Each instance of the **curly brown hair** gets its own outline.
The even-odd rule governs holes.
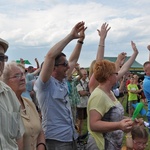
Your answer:
[[[102,60],[100,61],[95,63],[94,68],[94,75],[96,79],[99,83],[105,83],[110,76],[115,72],[116,68],[115,63],[113,62],[111,62],[107,60]]]

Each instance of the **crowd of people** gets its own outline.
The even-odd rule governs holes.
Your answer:
[[[8,42],[0,38],[0,75],[1,79],[0,84],[0,95],[1,99],[0,104],[0,110],[1,114],[0,121],[0,129],[1,133],[0,138],[0,149],[23,150],[78,150],[77,141],[79,137],[83,135],[84,121],[87,121],[87,125],[88,135],[87,139],[86,150],[142,150],[146,148],[148,141],[148,127],[150,127],[150,60],[144,63],[143,67],[146,76],[141,80],[139,76],[136,74],[129,73],[129,69],[139,53],[135,43],[131,40],[131,47],[133,52],[130,58],[126,62],[126,52],[121,52],[114,63],[104,59],[105,47],[105,42],[107,35],[111,29],[107,23],[103,23],[97,31],[99,40],[96,57],[91,64],[89,71],[78,64],[78,61],[86,35],[85,33],[87,29],[83,21],[77,23],[72,29],[70,33],[52,47],[51,47],[40,66],[36,57],[37,68],[36,70],[31,66],[27,69],[25,68],[23,58],[19,64],[13,61],[5,64],[9,58],[5,54],[9,46]],[[147,126],[145,128],[144,120],[138,117],[133,119],[133,115],[135,110],[134,104],[137,104],[141,103],[147,108]],[[63,52],[64,48],[72,41],[77,39],[77,42],[68,60]],[[125,95],[127,95],[127,102],[128,116],[124,115],[124,108],[119,98]],[[123,145],[123,139],[126,135],[126,145]],[[150,51],[150,46],[148,46],[148,50]]]

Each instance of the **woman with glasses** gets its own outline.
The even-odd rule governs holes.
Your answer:
[[[36,150],[40,149],[41,150],[45,150],[45,141],[43,131],[41,125],[41,121],[39,115],[33,102],[24,97],[21,96],[21,94],[25,91],[26,87],[25,77],[24,70],[20,67],[14,62],[11,62],[6,64],[4,70],[2,78],[5,83],[12,88],[12,89],[15,93],[21,105],[21,114],[25,129],[25,132],[23,136],[23,149],[21,150]]]
[[[134,61],[138,53],[135,43],[131,42],[132,50],[133,48],[133,53],[132,55],[126,63],[125,62],[119,71],[115,63],[105,60],[103,60],[104,52],[105,40],[107,33],[109,30],[108,24],[104,23],[101,27],[101,30],[98,30],[98,35],[99,33],[100,39],[96,60],[96,62],[94,66],[94,72],[90,79],[89,84],[90,91],[91,93],[90,97],[88,101],[87,111],[88,115],[87,124],[89,132],[89,137],[87,145],[87,150],[120,150],[122,146],[122,142],[124,133],[130,131],[132,128],[133,121],[130,119],[124,119],[124,109],[113,93],[112,91],[112,87],[116,84],[117,80],[118,82],[128,70]],[[123,58],[126,53],[122,53]],[[121,65],[121,60],[120,63]]]
[[[24,128],[20,113],[20,105],[15,94],[12,90],[11,88],[1,81],[0,82],[0,149],[3,150],[17,150],[22,148],[21,142],[22,140],[22,136],[24,132]],[[5,54],[9,46],[8,42],[0,38],[0,76],[1,78],[4,68],[5,62],[7,62],[8,58]]]

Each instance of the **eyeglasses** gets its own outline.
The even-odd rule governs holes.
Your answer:
[[[59,64],[55,64],[55,66],[57,66],[61,65],[65,67],[69,66],[68,65],[68,61],[63,62],[65,63]]]
[[[7,62],[8,60],[8,56],[6,55],[0,55],[0,61],[3,62]]]
[[[141,146],[145,147],[148,146],[148,143],[146,143],[136,142],[134,139],[133,141],[137,146]]]
[[[20,73],[17,74],[9,78],[10,79],[14,78],[19,79],[20,79],[26,75],[23,73],[18,74]]]

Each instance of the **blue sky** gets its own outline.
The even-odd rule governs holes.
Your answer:
[[[97,29],[101,27],[102,23],[107,22],[111,28],[108,34],[106,41],[105,56],[118,56],[118,54],[122,52],[126,52],[129,57],[133,52],[131,48],[130,41],[133,40],[136,44],[139,50],[139,54],[136,59],[139,63],[143,64],[148,58],[148,54],[147,45],[150,44],[150,10],[149,12],[150,0],[110,0],[112,1],[106,0],[82,0],[84,1],[78,0],[75,1],[71,0],[7,0],[0,2],[0,37],[8,41],[10,46],[6,54],[9,56],[9,61],[16,60],[21,58],[29,60],[34,66],[35,64],[34,58],[37,58],[41,64],[44,59],[44,57],[50,48],[57,42],[67,35],[75,24],[80,21],[85,21],[85,23],[88,28],[86,31],[86,36],[80,57],[78,62],[81,67],[86,67],[90,66],[90,63],[95,59],[99,40],[99,37],[97,33]],[[69,58],[71,52],[75,45],[77,40],[73,40],[63,51]]]

